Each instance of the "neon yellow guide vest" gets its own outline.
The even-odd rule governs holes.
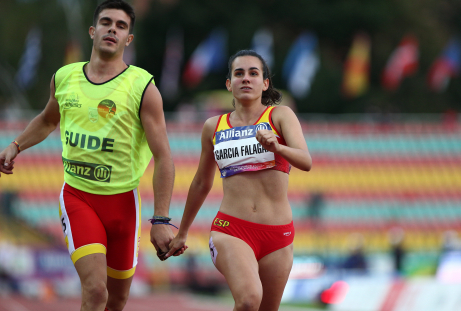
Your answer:
[[[140,109],[144,93],[149,83],[153,82],[153,76],[143,69],[134,66],[130,66],[117,76],[106,82],[97,84],[89,81],[83,69],[86,62],[80,62],[67,65],[59,69],[55,75],[55,96],[58,102],[61,116],[60,123],[61,139],[63,147],[62,157],[64,168],[64,180],[71,186],[88,193],[108,195],[129,191],[139,186],[139,181],[152,157],[140,119]]]

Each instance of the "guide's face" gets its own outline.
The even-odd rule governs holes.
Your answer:
[[[131,21],[129,16],[123,10],[113,9],[105,9],[100,12],[96,26],[91,26],[89,31],[90,35],[93,40],[93,46],[95,50],[103,54],[116,55],[114,54],[123,53],[124,48],[130,44],[133,39],[133,35],[129,33],[130,23]]]

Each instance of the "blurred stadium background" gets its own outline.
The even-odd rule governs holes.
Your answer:
[[[231,1],[135,0],[138,21],[135,27],[135,44],[125,53],[125,61],[149,70],[153,74],[164,99],[169,137],[176,167],[176,179],[170,214],[175,224],[179,224],[187,193],[199,159],[201,126],[207,117],[230,111],[232,98],[224,89],[227,57],[242,48],[254,48],[270,62],[275,84],[284,94],[283,104],[292,107],[298,114],[314,163],[312,171],[306,174],[293,168],[290,178],[289,195],[296,227],[294,267],[283,299],[285,308],[312,308],[342,311],[453,311],[461,309],[461,187],[461,82],[458,76],[461,62],[461,46],[457,36],[461,28],[461,5],[456,0],[356,1]],[[64,244],[58,212],[58,197],[63,181],[60,139],[58,129],[43,142],[21,154],[16,161],[15,174],[0,178],[0,310],[39,310],[39,304],[48,310],[62,299],[77,306],[80,285]],[[14,0],[0,2],[0,95],[0,149],[6,147],[44,106],[49,96],[49,81],[54,72],[65,63],[88,60],[92,44],[86,35],[97,1],[67,0]],[[164,310],[170,310],[182,303],[193,310],[230,309],[228,288],[209,258],[208,241],[210,223],[218,209],[223,194],[219,175],[193,226],[186,255],[163,262],[158,261],[149,242],[149,219],[153,210],[151,179],[154,167],[151,162],[139,186],[143,201],[143,231],[139,262],[128,307],[141,311],[141,305],[165,305]],[[225,298],[203,305],[184,292]]]

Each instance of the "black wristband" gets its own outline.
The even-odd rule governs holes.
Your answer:
[[[155,216],[155,214],[152,218],[152,220],[159,221],[167,221],[167,222],[171,221],[171,218],[164,216]]]
[[[153,216],[153,218],[149,219],[152,225],[163,224],[170,225],[176,228],[176,229],[180,229],[174,225],[168,222],[172,219],[171,218],[162,216]]]

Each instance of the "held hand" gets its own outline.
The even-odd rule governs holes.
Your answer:
[[[164,255],[165,261],[168,257],[173,256],[178,256],[184,253],[185,251],[188,247],[189,246],[185,245],[187,237],[188,236],[184,237],[178,235],[171,241],[169,245],[169,249],[168,253]]]
[[[14,164],[14,160],[18,153],[16,145],[12,144],[11,143],[8,147],[3,150],[0,154],[0,175],[1,177],[1,173],[8,174],[13,174]]]
[[[269,130],[258,130],[256,134],[256,138],[263,148],[269,151],[274,153],[278,153],[280,149],[280,146],[278,142],[277,138],[273,132]]]
[[[170,226],[166,224],[157,224],[152,226],[150,234],[151,238],[151,242],[157,251],[157,255],[161,261],[166,260],[165,256],[168,251],[170,242],[174,239],[174,235]]]

